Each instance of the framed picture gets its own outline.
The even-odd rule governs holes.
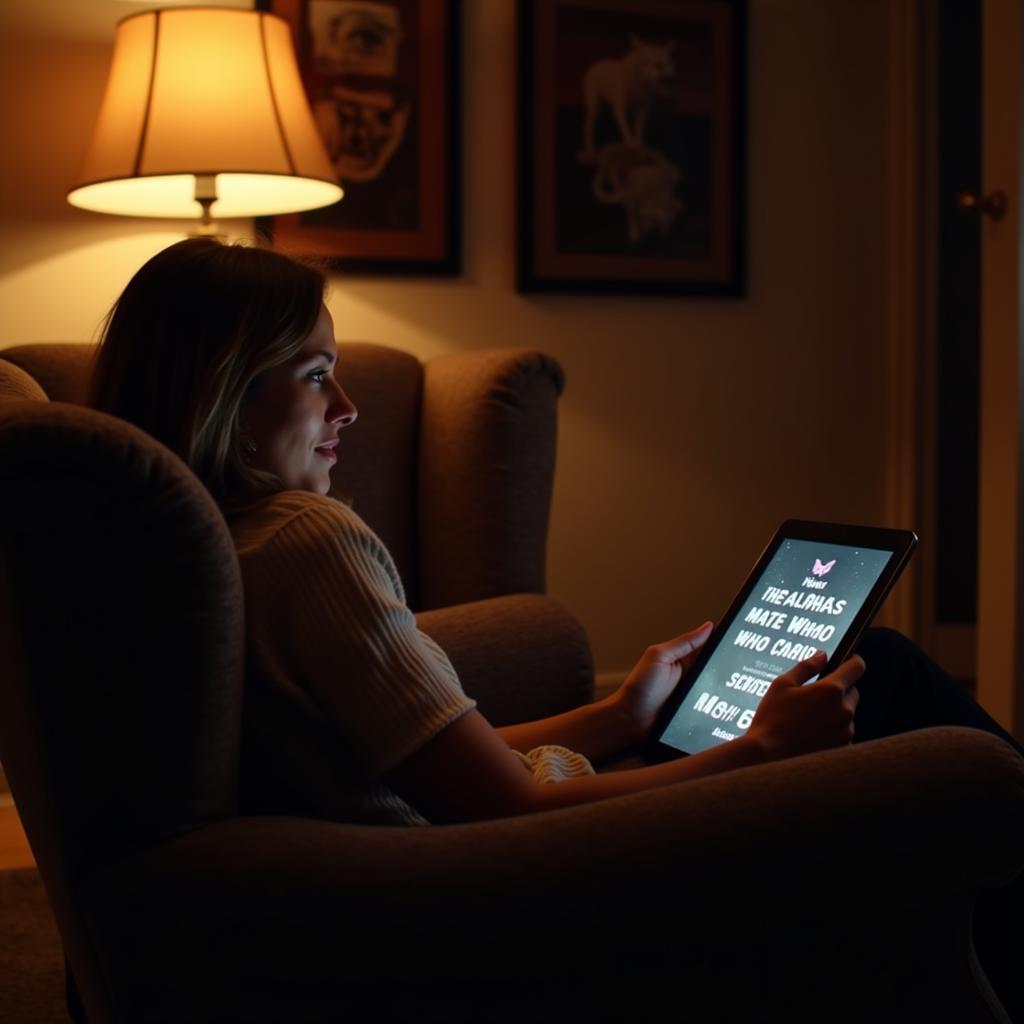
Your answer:
[[[518,288],[530,292],[583,292],[739,296],[745,291],[745,106],[746,0],[519,0],[519,83]]]
[[[345,194],[337,204],[319,210],[261,219],[259,227],[279,250],[326,259],[334,269],[351,273],[456,275],[461,270],[460,7],[458,0],[258,0],[257,6],[290,22],[303,81],[313,114]]]

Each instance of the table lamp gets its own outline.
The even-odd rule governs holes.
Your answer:
[[[118,24],[113,56],[105,94],[77,184],[66,197],[73,206],[99,212],[147,217],[199,219],[201,233],[213,233],[213,218],[251,217],[301,211],[333,204],[342,195],[303,90],[288,23],[267,12],[224,8],[156,9],[124,18]]]

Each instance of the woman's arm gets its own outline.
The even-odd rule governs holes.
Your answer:
[[[864,662],[856,655],[833,673],[806,686],[802,684],[822,670],[826,659],[820,653],[777,678],[767,692],[746,735],[701,753],[661,764],[570,779],[554,784],[539,784],[514,755],[505,741],[475,710],[461,717],[387,775],[390,785],[431,822],[444,823],[512,816],[589,802],[714,774],[731,769],[844,744],[852,739],[853,716],[857,701],[856,682],[864,670]]]
[[[562,745],[582,754],[591,761],[596,762],[623,752],[631,746],[634,733],[631,719],[621,705],[617,692],[600,701],[573,709],[565,713],[528,723],[498,728],[496,732],[510,748],[525,753],[537,747],[549,744]]]

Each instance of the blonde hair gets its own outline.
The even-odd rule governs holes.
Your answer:
[[[108,315],[93,368],[91,406],[134,423],[180,456],[221,503],[283,486],[274,476],[247,465],[243,439],[244,402],[266,371],[287,361],[299,351],[317,322],[327,281],[321,269],[258,246],[223,243],[213,238],[189,238],[159,252],[135,273]]]

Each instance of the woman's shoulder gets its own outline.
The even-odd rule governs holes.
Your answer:
[[[347,505],[331,497],[305,491],[287,490],[267,495],[234,510],[228,517],[228,524],[240,557],[251,555],[274,541],[286,541],[292,538],[308,540],[340,533],[365,535],[368,540],[376,539],[360,517]]]

